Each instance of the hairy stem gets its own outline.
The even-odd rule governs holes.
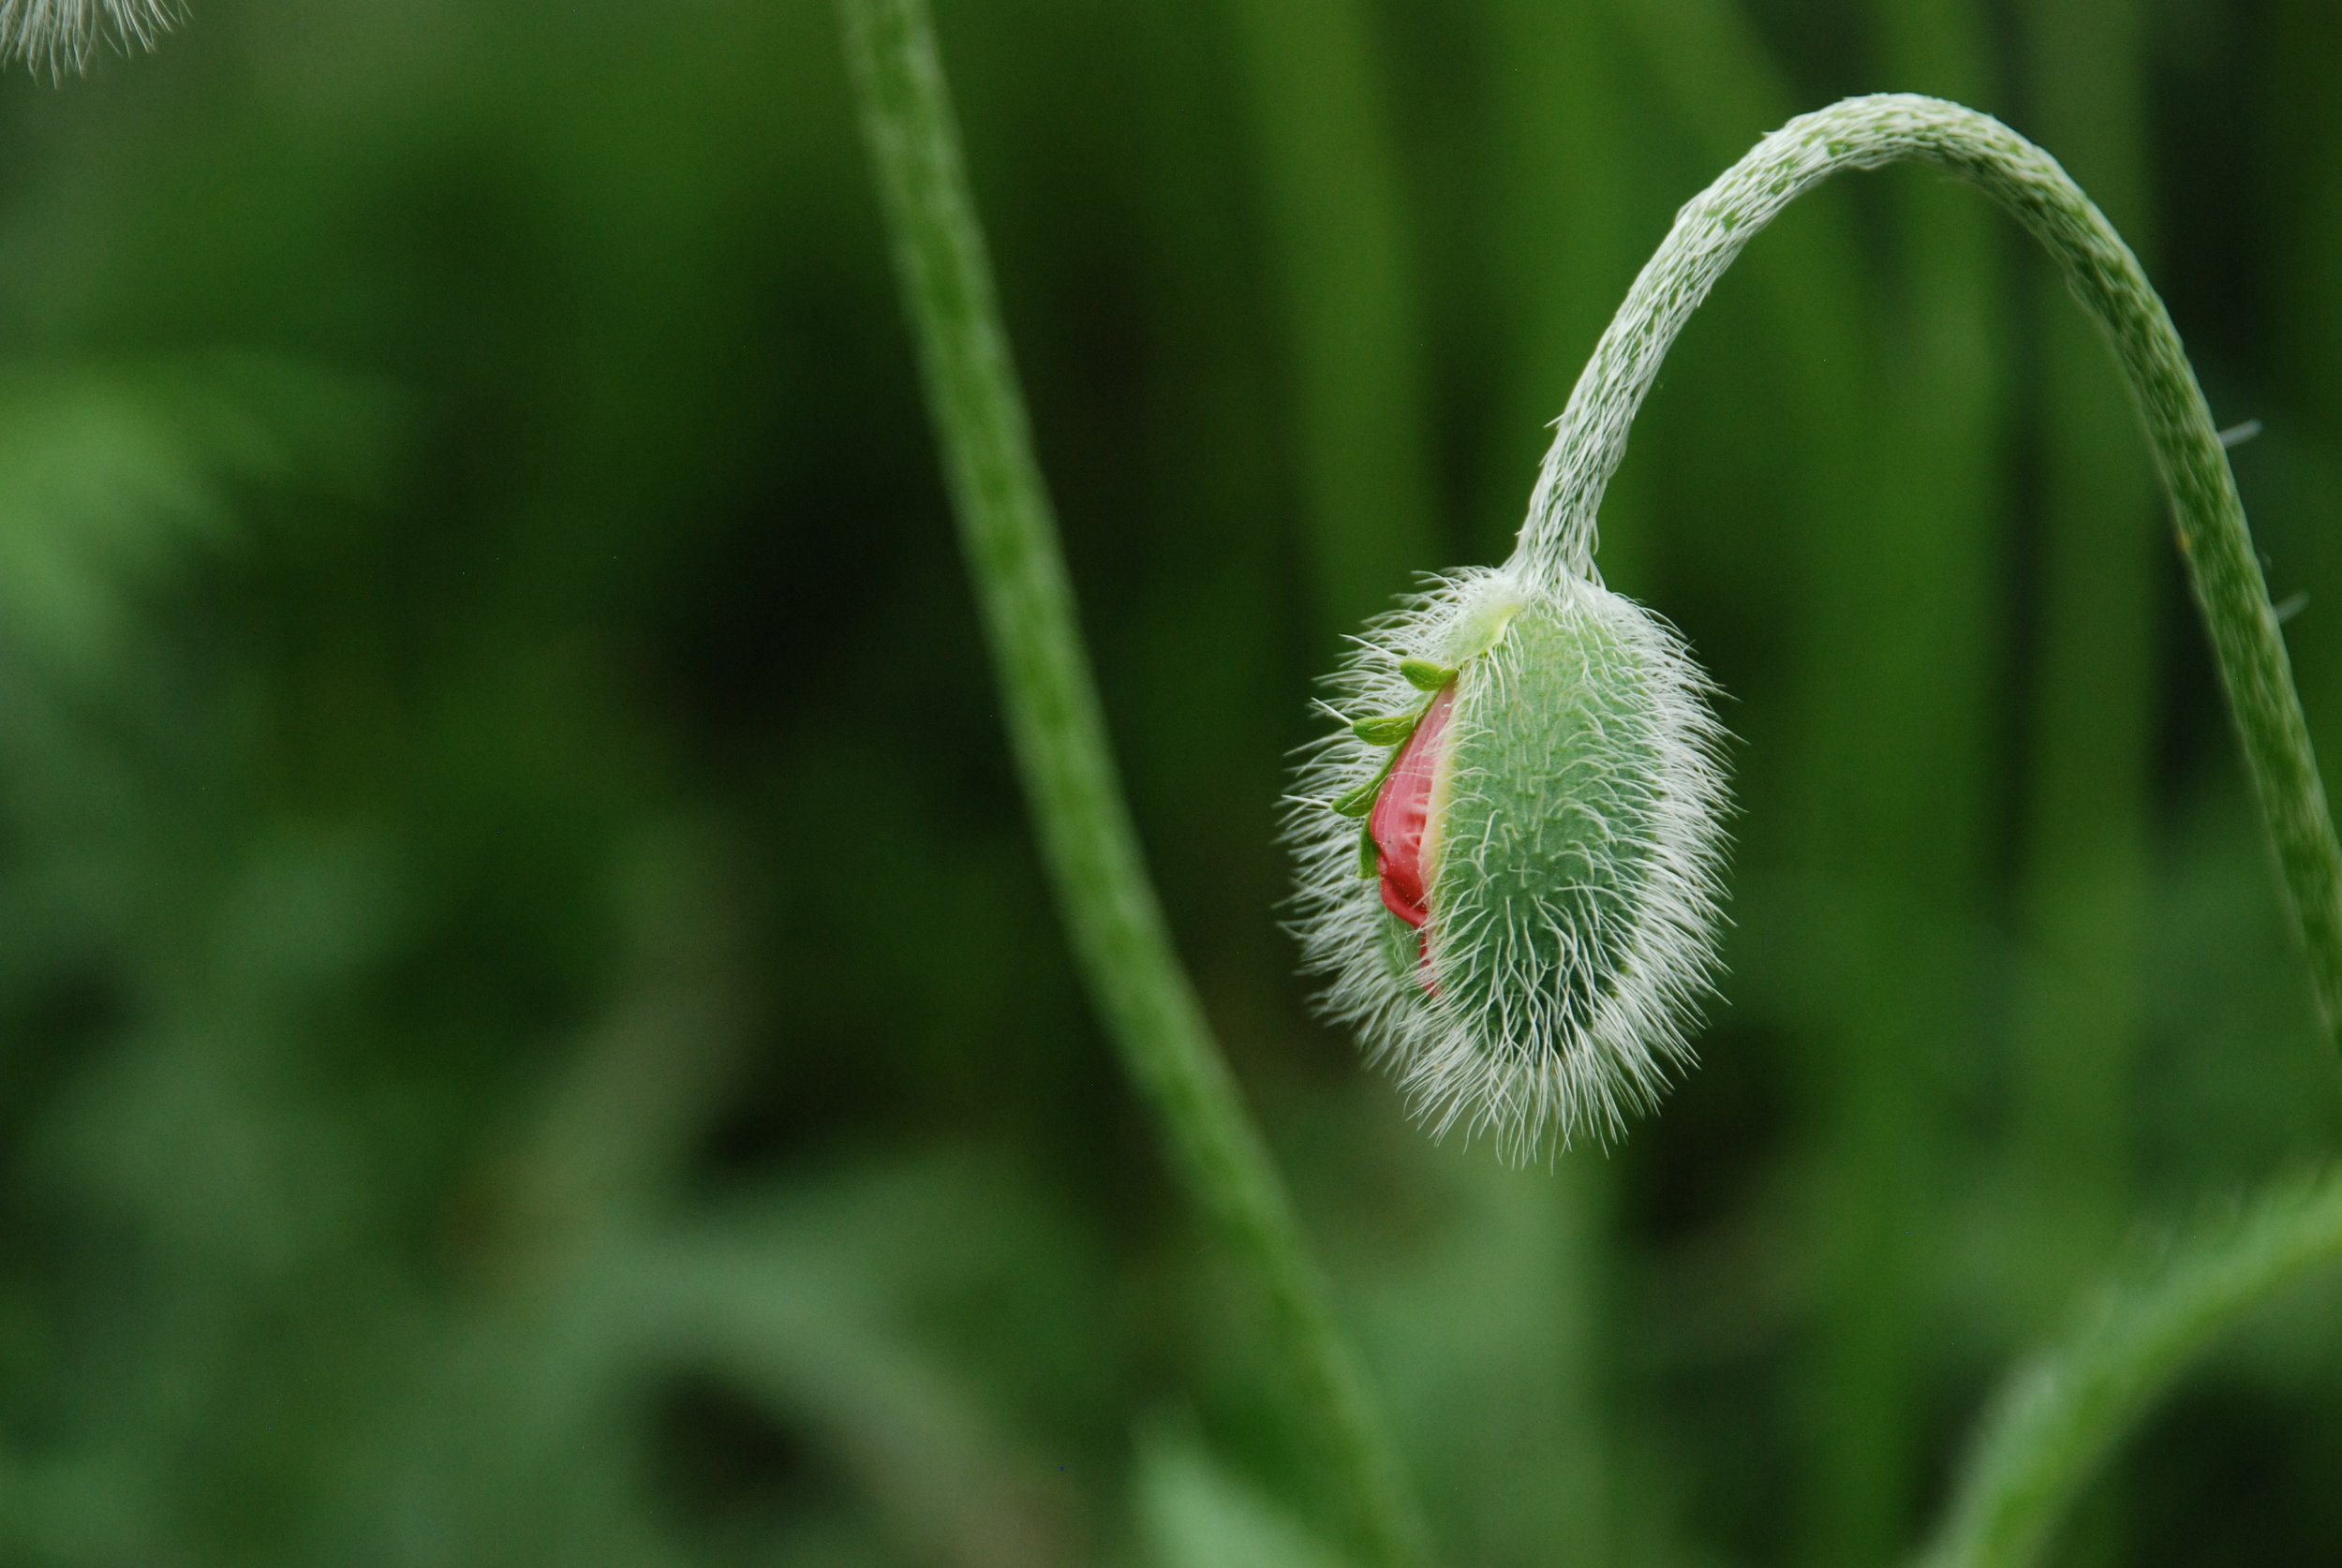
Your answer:
[[[1354,1355],[1340,1334],[1281,1178],[1245,1109],[1172,945],[1116,776],[1052,513],[1030,440],[925,0],[840,0],[853,80],[964,547],[1006,708],[1008,728],[1059,904],[1095,1003],[1190,1194],[1262,1294],[1286,1362],[1348,1498],[1356,1544],[1371,1562],[1393,1568],[1423,1561],[1421,1535],[1400,1462]]]
[[[2314,1183],[2287,1185],[2260,1197],[2234,1221],[2181,1244],[2154,1276],[2105,1297],[2068,1338],[2013,1373],[1979,1435],[1944,1527],[1921,1561],[1923,1568],[2021,1568],[2038,1561],[2067,1507],[2101,1460],[2194,1354],[2243,1314],[2318,1265],[2342,1257],[2342,1173],[2330,1173]]]
[[[1591,573],[1595,514],[1603,489],[1623,455],[1629,425],[1677,333],[1745,244],[1797,197],[1841,170],[1875,168],[1907,159],[1933,164],[1978,185],[2011,213],[2053,255],[2078,298],[2098,322],[2130,383],[2173,514],[2174,525],[2308,961],[2317,1002],[2330,1035],[2342,1030],[2342,859],[2280,634],[2218,432],[2169,316],[2127,245],[2051,156],[1994,119],[1946,101],[1904,94],[1852,98],[1787,123],[1687,204],[1632,288],[1574,390],[1543,467],[1513,561],[1534,574]]]

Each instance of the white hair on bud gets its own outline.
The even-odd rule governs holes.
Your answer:
[[[1371,1058],[1389,1070],[1433,1133],[1490,1132],[1506,1158],[1526,1158],[1582,1136],[1612,1140],[1694,1059],[1687,1033],[1713,983],[1727,798],[1707,682],[1671,627],[1589,577],[1510,568],[1459,572],[1371,625],[1330,686],[1336,709],[1348,719],[1413,710],[1424,700],[1399,672],[1403,658],[1460,668],[1448,734],[1446,780],[1433,796],[1440,847],[1430,866],[1423,961],[1416,962],[1417,934],[1383,907],[1377,878],[1360,875],[1360,823],[1325,805],[1374,777],[1388,752],[1341,730],[1307,748],[1286,825],[1298,860],[1296,928],[1308,968],[1325,978],[1322,1011],[1359,1030]]]
[[[172,24],[175,11],[168,0],[0,0],[0,61],[20,59],[54,78],[85,68],[92,52],[109,39],[122,47],[151,48],[159,35]]]

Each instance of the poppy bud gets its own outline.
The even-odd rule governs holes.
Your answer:
[[[1290,826],[1300,856],[1300,934],[1309,966],[1327,977],[1326,1009],[1358,1028],[1433,1129],[1491,1130],[1513,1155],[1584,1133],[1608,1138],[1654,1101],[1690,1053],[1684,1029],[1712,974],[1725,792],[1705,682],[1671,628],[1591,579],[1564,573],[1543,584],[1510,568],[1458,575],[1379,625],[1336,680],[1344,711],[1375,716],[1325,741],[1308,763]]]

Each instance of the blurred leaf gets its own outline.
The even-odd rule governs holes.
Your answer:
[[[1152,1568],[1342,1568],[1345,1560],[1286,1510],[1219,1465],[1197,1440],[1174,1423],[1160,1422],[1141,1432],[1138,1442],[1134,1506],[1147,1560]]]
[[[607,1277],[636,1320],[638,1350],[663,1365],[715,1374],[812,1438],[852,1475],[903,1550],[924,1561],[977,1568],[1036,1568],[1075,1560],[1060,1498],[959,1374],[920,1341],[910,1308],[940,1280],[975,1270],[1011,1280],[1026,1274],[1032,1253],[1015,1244],[1022,1226],[1015,1190],[949,1161],[931,1161],[783,1198],[763,1216],[689,1228],[611,1255]]]
[[[377,493],[384,481],[393,403],[381,386],[267,354],[225,354],[142,364],[76,362],[0,369],[0,643],[22,656],[85,677],[118,659],[137,623],[141,595],[205,548],[215,549],[234,536],[238,487],[254,484],[300,485],[349,496]]]

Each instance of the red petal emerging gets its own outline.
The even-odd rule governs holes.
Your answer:
[[[1452,681],[1438,692],[1401,752],[1397,762],[1377,797],[1369,821],[1369,830],[1379,852],[1381,896],[1386,908],[1412,925],[1421,927],[1428,917],[1428,892],[1422,849],[1430,805],[1456,688]]]

